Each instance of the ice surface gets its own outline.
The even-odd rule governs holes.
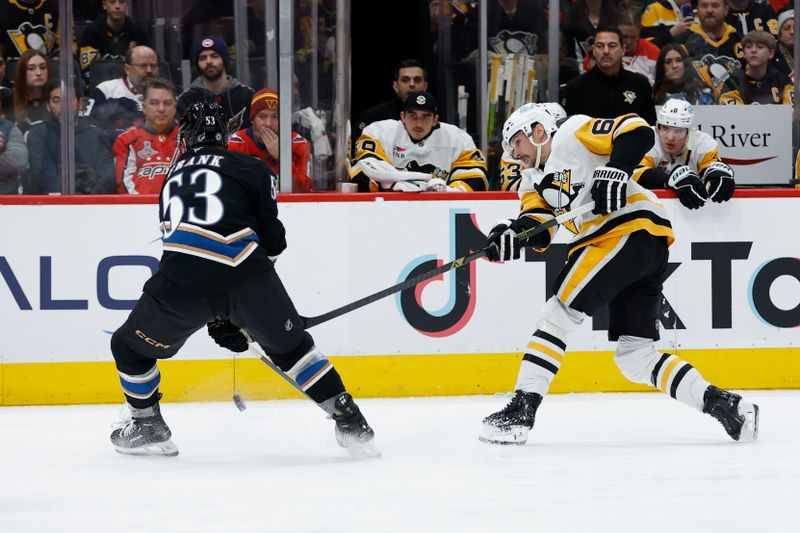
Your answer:
[[[445,531],[684,532],[707,531],[744,532],[800,531],[797,512],[800,501],[800,391],[746,391],[746,396],[761,406],[761,432],[756,444],[731,442],[718,422],[659,394],[597,394],[553,395],[545,399],[526,446],[491,446],[476,440],[481,418],[506,404],[507,396],[359,400],[359,404],[375,430],[383,459],[355,460],[335,444],[332,421],[308,401],[251,402],[242,414],[231,403],[163,404],[162,411],[182,455],[173,459],[118,456],[108,441],[110,425],[118,419],[119,405],[56,407],[0,407],[0,533],[57,532],[230,532],[303,531],[324,532]]]

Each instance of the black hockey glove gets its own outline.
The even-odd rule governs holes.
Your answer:
[[[608,214],[625,206],[627,198],[627,182],[629,177],[627,173],[619,169],[606,166],[602,166],[595,169],[592,176],[593,182],[591,192],[592,199],[595,201],[595,206],[592,212],[598,215]]]
[[[487,257],[490,261],[497,262],[501,262],[518,259],[520,258],[522,248],[532,244],[529,238],[519,238],[518,234],[533,228],[541,224],[539,222],[527,216],[523,216],[515,220],[509,219],[498,222],[492,229],[487,237]]]
[[[667,181],[667,185],[674,190],[680,202],[687,208],[691,210],[698,209],[703,206],[708,198],[706,190],[697,174],[688,165],[682,165],[673,169]]]
[[[735,188],[735,184],[733,176],[733,170],[725,162],[717,161],[708,166],[703,172],[703,177],[709,198],[714,202],[720,203],[730,200],[734,193]]]
[[[234,325],[227,319],[219,319],[207,324],[208,332],[217,345],[238,353],[243,352],[248,350],[249,344],[247,339],[240,329]]]

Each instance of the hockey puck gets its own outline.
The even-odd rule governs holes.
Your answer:
[[[245,402],[241,396],[238,393],[233,395],[233,401],[239,411],[244,411],[247,407]]]

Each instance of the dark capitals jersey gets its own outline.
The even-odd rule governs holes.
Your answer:
[[[159,208],[164,252],[161,259],[159,272],[145,284],[144,291],[150,294],[170,296],[200,296],[220,293],[248,278],[273,267],[269,256],[278,256],[286,247],[284,227],[278,218],[276,198],[277,179],[264,163],[253,157],[219,148],[200,148],[185,153],[167,177],[161,190]]]

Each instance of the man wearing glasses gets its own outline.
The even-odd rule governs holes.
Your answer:
[[[142,106],[142,96],[144,84],[147,80],[159,77],[159,59],[155,50],[146,46],[136,46],[127,51],[125,55],[125,74],[120,78],[104,82],[92,89],[87,107],[86,113],[96,125],[111,132],[114,137],[123,131],[140,123],[143,117]]]

